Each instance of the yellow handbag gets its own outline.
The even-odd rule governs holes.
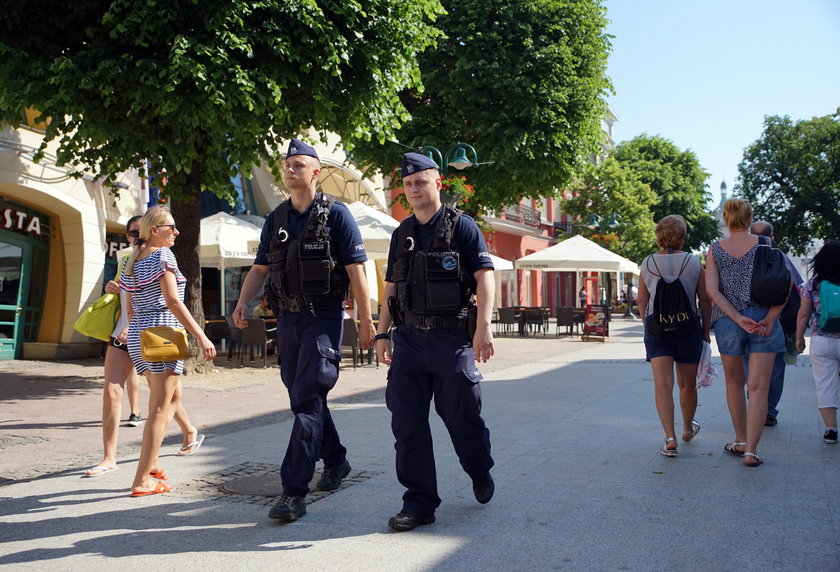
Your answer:
[[[86,336],[108,342],[114,329],[120,310],[120,298],[118,294],[106,293],[95,301],[93,304],[83,310],[73,325],[73,328]]]
[[[151,363],[176,361],[185,359],[190,356],[187,334],[184,329],[167,326],[160,326],[147,328],[141,331],[140,336],[141,355],[143,360]]]

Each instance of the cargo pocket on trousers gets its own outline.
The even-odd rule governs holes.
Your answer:
[[[337,383],[340,357],[340,352],[335,348],[322,342],[316,342],[318,352],[321,358],[319,361],[319,369],[317,383],[320,388],[327,391],[331,390]]]

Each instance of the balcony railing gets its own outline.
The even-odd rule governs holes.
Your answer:
[[[541,214],[539,210],[519,204],[505,207],[503,214],[505,219],[537,228],[539,227],[541,219]]]

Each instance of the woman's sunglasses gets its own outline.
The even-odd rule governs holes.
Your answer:
[[[135,238],[139,238],[140,234],[140,231],[136,229],[132,230],[127,231],[127,235],[130,237]]]

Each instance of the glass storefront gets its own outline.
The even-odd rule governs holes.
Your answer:
[[[0,200],[0,359],[14,359],[21,356],[22,343],[26,341],[36,341],[41,319],[48,268],[50,220],[49,216],[6,200]]]

